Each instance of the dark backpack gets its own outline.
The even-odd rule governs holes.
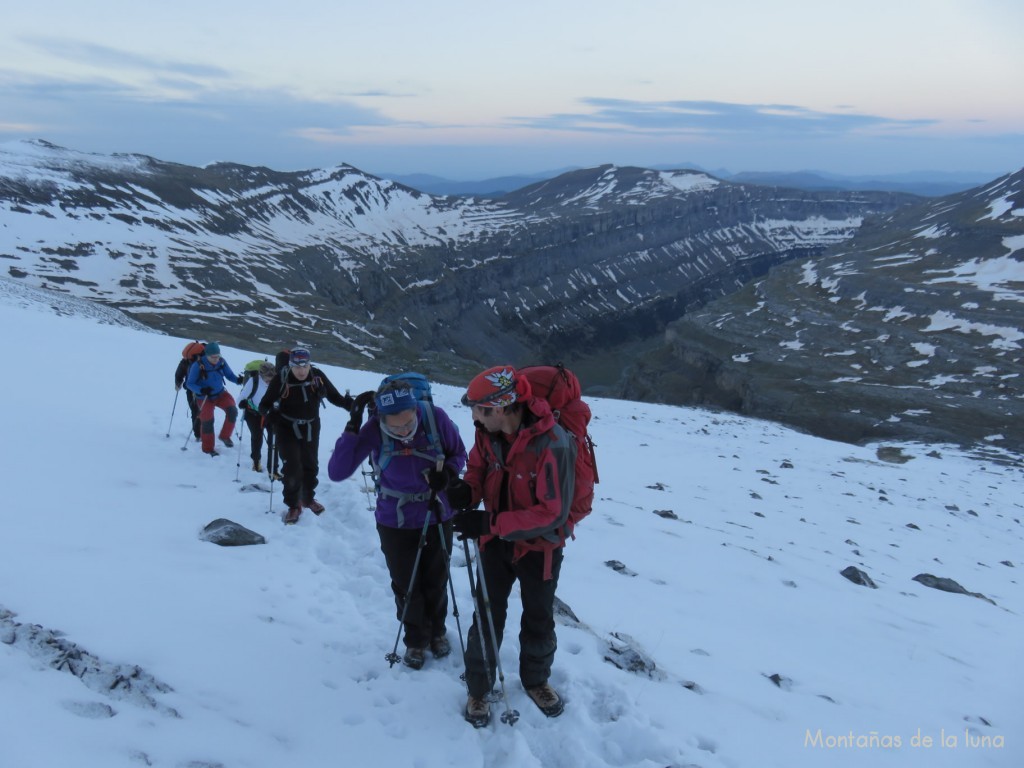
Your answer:
[[[533,396],[545,400],[549,405],[557,422],[572,436],[577,445],[574,492],[566,531],[567,537],[573,536],[574,527],[591,512],[594,496],[594,487],[599,481],[594,444],[587,430],[592,415],[590,407],[581,398],[582,391],[580,383],[576,375],[560,363],[554,366],[536,365],[517,369],[517,375],[525,377],[530,383]]]
[[[379,493],[381,486],[381,474],[395,455],[417,455],[435,462],[436,469],[440,470],[446,456],[437,427],[436,419],[429,380],[423,374],[408,372],[385,377],[378,388],[378,393],[385,385],[395,382],[406,384],[412,391],[417,404],[418,419],[426,426],[426,432],[430,445],[430,453],[401,448],[396,440],[383,432],[381,434],[382,443],[379,457],[375,459],[371,454],[371,463],[374,482]]]

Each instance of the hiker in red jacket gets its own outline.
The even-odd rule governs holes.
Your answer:
[[[510,366],[499,366],[484,371],[471,381],[462,403],[471,406],[476,432],[463,483],[455,480],[448,490],[450,503],[463,509],[452,521],[461,538],[479,539],[480,569],[489,599],[498,645],[503,635],[509,595],[518,580],[523,607],[520,634],[520,679],[531,700],[550,718],[562,714],[562,700],[548,682],[556,648],[554,600],[563,554],[562,530],[568,519],[574,491],[576,443],[556,422],[547,401],[531,396],[530,383]],[[490,713],[486,697],[495,679],[495,652],[482,602],[477,594],[474,623],[469,633],[466,655],[466,678],[469,694],[464,717],[477,728],[489,723]],[[483,510],[474,509],[482,500]]]

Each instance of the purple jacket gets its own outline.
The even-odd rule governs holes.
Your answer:
[[[421,415],[417,429],[410,440],[399,443],[395,453],[383,471],[378,490],[375,517],[378,524],[394,528],[422,528],[428,507],[429,488],[424,473],[433,466],[429,459],[419,455],[403,454],[400,448],[408,448],[425,453],[431,452],[426,421]],[[364,461],[372,455],[374,463],[379,460],[383,438],[378,417],[371,416],[357,434],[346,430],[337,440],[328,465],[328,474],[331,480],[340,481],[352,476]],[[436,424],[445,457],[444,466],[457,476],[466,465],[467,451],[456,426],[441,408],[434,406]],[[445,493],[441,492],[437,497],[441,507],[441,522],[449,519],[454,515]]]

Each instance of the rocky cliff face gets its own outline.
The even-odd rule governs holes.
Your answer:
[[[823,436],[852,441],[893,437],[959,442],[979,441],[1020,451],[1024,446],[1024,171],[1020,171],[983,187],[898,211],[865,224],[854,237],[814,259],[802,259],[775,267],[763,278],[684,317],[667,328],[664,347],[639,361],[625,377],[623,395],[633,398],[714,405],[794,425]]]
[[[197,169],[143,157],[86,155],[36,141],[0,146],[0,252],[8,277],[103,302],[168,332],[270,348],[300,338],[324,361],[378,368],[418,367],[441,379],[502,359],[516,363],[588,354],[600,360],[603,350],[622,342],[651,337],[687,308],[733,291],[774,264],[814,254],[852,237],[867,216],[893,211],[913,198],[895,193],[811,192],[726,183],[700,172],[605,167],[576,171],[493,200],[433,197],[347,166],[292,174],[225,163]]]

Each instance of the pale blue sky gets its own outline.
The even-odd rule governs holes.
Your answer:
[[[134,0],[5,2],[0,29],[0,141],[39,137],[82,151],[146,153],[162,159],[198,165],[224,160],[291,170],[349,163],[372,173],[431,173],[461,180],[606,163],[637,165],[694,164],[713,170],[819,170],[848,174],[878,174],[921,170],[977,172],[994,176],[1024,167],[1024,4],[1016,0],[776,0],[689,1],[519,0],[515,3],[307,0],[284,3],[261,0],[180,0],[158,6]]]

